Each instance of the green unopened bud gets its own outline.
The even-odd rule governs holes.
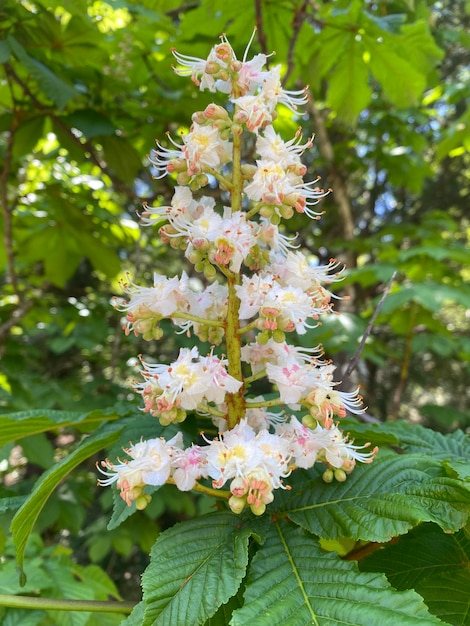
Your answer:
[[[294,209],[291,207],[282,205],[279,209],[281,216],[285,219],[291,219],[294,214]]]
[[[327,483],[332,483],[334,479],[334,473],[332,469],[328,469],[323,473],[322,477],[323,481]]]
[[[135,500],[136,504],[136,508],[141,511],[145,509],[148,505],[152,499],[150,494],[142,494]]]
[[[258,334],[256,339],[259,344],[264,345],[268,342],[270,337],[270,333],[267,331],[265,331]]]
[[[243,510],[245,508],[246,502],[246,498],[242,497],[231,496],[228,502],[230,509],[236,514],[240,514]]]
[[[262,217],[269,219],[273,216],[273,211],[274,213],[273,207],[268,205],[263,205],[259,208],[259,212]]]
[[[178,185],[184,186],[188,184],[191,178],[187,172],[179,172],[177,176],[177,181]]]
[[[347,475],[345,471],[343,469],[339,468],[334,470],[334,477],[338,482],[342,482],[346,481],[347,477]]]
[[[203,272],[205,277],[209,280],[213,280],[217,277],[217,272],[215,268],[211,264],[207,262],[204,267],[204,268]]]
[[[241,167],[242,174],[246,179],[250,179],[254,176],[257,171],[257,167],[255,165],[249,164],[243,164]]]
[[[251,505],[251,511],[252,511],[254,515],[259,516],[263,515],[266,509],[266,504],[262,503],[261,502],[258,506],[254,505]]]
[[[304,415],[301,420],[303,425],[308,428],[314,430],[317,428],[318,424],[317,420],[315,419],[310,415]]]
[[[283,343],[285,340],[285,334],[283,331],[279,329],[275,329],[272,333],[272,337],[275,342],[278,343]]]
[[[160,340],[162,337],[164,333],[161,327],[157,325],[157,326],[154,327],[152,333],[152,338],[155,340]]]

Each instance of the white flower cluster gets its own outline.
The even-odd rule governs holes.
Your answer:
[[[306,427],[293,416],[289,421],[277,424],[273,434],[265,428],[257,430],[244,418],[232,429],[221,434],[204,446],[193,445],[184,449],[181,432],[167,442],[162,438],[147,440],[131,446],[124,451],[132,458],[123,462],[114,463],[107,459],[98,465],[98,469],[106,477],[99,482],[104,486],[116,483],[122,498],[129,505],[135,500],[137,508],[145,508],[151,497],[144,490],[146,485],[157,487],[171,481],[182,491],[192,490],[200,478],[210,478],[214,489],[219,489],[229,483],[230,494],[229,503],[231,509],[238,514],[248,504],[256,515],[262,514],[269,503],[274,499],[273,489],[286,488],[283,481],[297,467],[308,469],[320,460],[335,470],[325,471],[325,480],[344,480],[353,467],[356,461],[371,462],[373,457],[347,441],[337,427],[324,428],[319,425],[313,430]]]
[[[125,502],[144,509],[150,498],[144,486],[174,483],[180,489],[224,493],[233,512],[240,512],[248,505],[255,514],[262,514],[277,488],[288,488],[284,481],[296,467],[310,469],[317,461],[325,464],[324,480],[344,480],[357,461],[372,462],[377,449],[367,453],[346,439],[334,419],[362,411],[359,393],[338,391],[332,362],[321,360],[321,346],[305,350],[287,342],[288,333],[304,334],[317,325],[320,314],[331,312],[333,296],[328,285],[341,279],[342,266],[334,259],[322,267],[311,262],[279,228],[281,220],[291,218],[296,211],[315,219],[320,215],[311,208],[327,193],[316,186],[318,181],[304,182],[306,167],[301,162],[302,153],[312,145],[312,138],[303,143],[300,129],[292,140],[284,142],[272,126],[280,102],[294,111],[308,100],[305,91],[285,91],[280,84],[280,66],[265,71],[266,55],[258,54],[251,60],[238,60],[225,36],[204,61],[172,51],[179,64],[176,73],[190,76],[199,89],[226,94],[231,104],[227,109],[214,103],[193,114],[191,127],[180,144],[170,139],[170,148],[159,143],[151,159],[158,178],[171,174],[177,180],[170,206],[144,207],[142,223],[147,226],[158,223],[161,239],[175,250],[183,250],[187,259],[209,284],[197,290],[186,274],[171,278],[155,274],[153,287],[142,287],[130,281],[125,285],[128,300],[116,300],[116,308],[126,314],[124,329],[148,340],[159,339],[164,334],[159,324],[166,317],[182,332],[213,344],[209,354],[201,355],[197,347],[182,349],[171,365],[154,364],[141,360],[143,381],[132,386],[143,397],[144,411],[158,418],[162,425],[183,422],[190,413],[209,420],[218,428],[218,438],[204,438],[206,444],[184,447],[181,434],[168,441],[162,438],[143,441],[125,450],[130,458],[124,462],[103,461],[98,467],[105,476],[100,485],[116,483]],[[231,199],[230,206],[218,206],[214,198],[197,192],[216,179]],[[276,392],[272,397],[249,397],[250,384],[264,377]],[[244,163],[241,154],[242,139],[254,133],[255,164]],[[215,347],[223,344],[224,356],[214,354]],[[304,413],[301,422],[286,410]]]

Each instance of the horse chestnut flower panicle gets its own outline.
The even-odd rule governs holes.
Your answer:
[[[266,70],[266,55],[258,54],[247,60],[254,33],[240,61],[225,35],[204,60],[173,51],[177,74],[190,77],[198,88],[228,98],[228,107],[216,102],[193,114],[189,131],[178,143],[168,135],[169,148],[158,142],[150,160],[158,180],[168,175],[176,181],[170,206],[143,207],[142,224],[149,227],[159,222],[162,242],[183,253],[201,276],[199,283],[186,275],[167,277],[156,274],[151,288],[126,281],[128,300],[116,299],[116,308],[126,314],[123,326],[126,333],[133,332],[148,341],[161,339],[163,332],[159,324],[164,318],[171,320],[178,332],[213,344],[207,355],[196,346],[182,349],[170,365],[151,363],[141,358],[143,380],[132,385],[142,397],[142,410],[157,418],[163,427],[190,419],[207,420],[211,429],[218,428],[218,437],[201,433],[203,443],[184,445],[181,433],[167,441],[164,437],[139,442],[124,450],[130,459],[115,463],[107,459],[98,464],[103,487],[115,483],[125,503],[143,509],[151,499],[144,487],[172,483],[181,491],[195,490],[226,499],[232,512],[239,513],[247,507],[256,515],[262,515],[274,498],[275,489],[290,489],[287,480],[293,470],[323,463],[325,482],[345,480],[357,462],[370,463],[378,450],[354,445],[340,430],[337,419],[364,410],[358,391],[338,391],[332,362],[322,360],[321,346],[309,349],[296,346],[290,338],[316,328],[320,315],[332,312],[334,296],[327,287],[342,278],[342,265],[334,259],[322,267],[312,262],[278,226],[297,212],[317,220],[321,214],[312,209],[328,192],[318,187],[318,179],[304,181],[307,170],[301,159],[304,152],[312,146],[313,137],[303,142],[300,128],[292,139],[285,142],[273,128],[279,104],[295,112],[308,101],[307,90],[289,91],[282,88],[279,65]],[[250,392],[251,384],[264,377],[274,390],[268,399]],[[202,191],[216,180],[223,192],[224,205]],[[256,151],[254,164],[242,158],[246,138]],[[287,411],[296,411],[300,420]]]

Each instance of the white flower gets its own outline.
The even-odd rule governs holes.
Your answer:
[[[193,445],[183,450],[176,449],[173,455],[172,466],[173,470],[172,477],[179,490],[186,491],[193,489],[197,481],[203,477],[207,477],[207,471],[205,465],[205,454],[206,448],[197,445]]]
[[[306,88],[295,91],[288,91],[283,89],[280,78],[281,65],[272,67],[265,75],[261,92],[264,98],[275,107],[278,102],[282,103],[292,111],[296,113],[298,106],[304,106],[308,101],[308,93]]]
[[[312,300],[312,298],[301,289],[297,287],[292,287],[282,286],[275,282],[268,295],[260,308],[260,312],[263,317],[265,309],[268,309],[268,319],[273,315],[278,318],[276,322],[276,327],[280,327],[282,330],[291,331],[295,329],[299,334],[305,334],[307,329],[315,327],[317,324],[309,325],[306,320],[317,316],[319,311]]]
[[[245,320],[257,314],[271,288],[273,287],[275,281],[272,275],[263,273],[249,277],[243,274],[241,285],[237,285],[235,288],[237,295],[241,302],[239,313],[239,318]]]
[[[226,393],[234,393],[238,391],[242,385],[242,382],[229,375],[226,369],[227,360],[222,360],[213,355],[200,358],[201,369],[204,373],[206,384],[206,388],[204,394],[205,399],[209,402],[213,402],[219,406],[224,402]]]
[[[356,446],[351,442],[348,441],[346,436],[339,430],[337,426],[333,425],[324,433],[328,435],[328,441],[324,444],[324,449],[320,455],[322,460],[332,467],[344,469],[346,472],[350,472],[354,467],[356,462],[371,463],[375,457],[378,450],[377,446],[367,453],[360,452],[371,445],[368,443],[362,446]]]
[[[193,123],[189,133],[183,137],[184,147],[182,150],[183,154],[187,161],[187,171],[189,175],[198,174],[204,172],[207,167],[212,168],[216,168],[225,163],[230,159],[231,151],[231,145],[229,141],[222,139],[218,130],[211,126],[201,126],[197,123]]]
[[[301,144],[302,135],[299,129],[294,138],[289,141],[285,142],[282,139],[275,131],[271,124],[257,137],[256,148],[258,153],[263,159],[278,162],[284,169],[291,168],[295,168],[296,174],[305,173],[306,168],[302,163],[300,158],[305,150],[309,148],[313,145],[313,138],[309,138],[305,144]]]
[[[161,438],[139,442],[124,451],[131,457],[130,461],[114,463],[107,459],[96,466],[98,470],[108,478],[97,481],[102,486],[107,486],[116,482],[122,498],[128,506],[142,494],[142,490],[145,485],[159,486],[164,484],[170,476],[172,454],[174,450],[174,444],[178,443],[176,438],[167,442]]]
[[[221,488],[227,481],[237,478],[244,478],[254,471],[260,469],[264,470],[269,477],[271,488],[277,488],[282,486],[282,478],[290,474],[289,462],[290,456],[287,440],[261,429],[257,434],[244,418],[233,429],[220,434],[218,439],[211,441],[208,447],[206,458],[208,475],[213,479],[214,488]]]
[[[253,374],[264,370],[268,362],[274,365],[281,365],[287,362],[295,362],[301,365],[307,363],[320,363],[317,357],[322,354],[322,348],[319,346],[312,348],[304,348],[291,345],[284,342],[277,342],[270,338],[266,344],[255,342],[243,346],[241,350],[241,356],[243,361],[249,363]]]
[[[293,244],[297,236],[288,236],[281,233],[278,226],[274,224],[267,218],[261,217],[259,226],[258,237],[258,242],[260,246],[264,245],[268,246],[273,254],[279,253],[286,257],[290,249],[298,247]]]
[[[156,220],[167,219],[171,222],[182,215],[189,216],[197,203],[193,198],[191,190],[185,186],[176,186],[170,206],[150,207],[145,204],[144,211],[141,215],[141,222],[143,226],[153,225]]]
[[[267,375],[270,381],[276,384],[279,390],[281,401],[295,409],[299,407],[299,403],[306,393],[311,379],[309,375],[311,370],[308,366],[299,364],[296,362],[287,362],[282,365],[274,365],[267,362],[266,369]]]
[[[234,116],[234,121],[240,124],[245,124],[247,129],[251,132],[258,133],[258,131],[273,121],[273,115],[274,109],[261,95],[245,95],[233,100],[236,106],[236,110]]]
[[[285,195],[290,194],[294,189],[284,168],[277,161],[264,159],[256,161],[257,165],[257,169],[251,182],[246,186],[244,190],[249,199],[256,201],[262,200],[268,204],[283,204]]]
[[[174,277],[170,279],[155,273],[153,288],[142,287],[130,281],[125,286],[130,297],[130,301],[116,300],[115,306],[118,310],[127,312],[125,327],[126,334],[132,331],[137,335],[141,334],[146,338],[152,338],[151,333],[160,320],[165,317],[169,317],[184,305],[185,299],[184,295],[187,288],[187,276],[183,271],[182,278]]]
[[[184,158],[183,147],[172,139],[169,133],[166,133],[169,141],[173,144],[174,148],[167,148],[163,146],[156,140],[157,149],[152,151],[151,155],[148,156],[150,163],[156,168],[158,175],[154,178],[159,179],[174,171],[174,164],[177,163]]]
[[[177,359],[169,365],[142,363],[144,368],[141,372],[145,381],[134,385],[135,389],[142,394],[145,405],[145,411],[159,417],[162,412],[171,411],[175,406],[185,411],[197,409],[198,405],[203,401],[212,402],[219,404],[223,403],[226,393],[235,393],[243,383],[229,375],[225,368],[226,362],[213,355],[200,357],[196,346],[191,349],[182,348]]]
[[[313,430],[305,426],[292,415],[289,422],[279,425],[276,429],[276,433],[287,438],[289,442],[289,449],[292,456],[292,462],[297,467],[308,469],[314,465],[320,453],[330,441],[327,431],[320,426]]]
[[[232,272],[239,273],[241,265],[257,242],[257,234],[258,228],[257,224],[251,221],[247,220],[244,212],[239,211],[224,219],[220,225],[220,230],[214,238],[210,256],[211,259],[220,265],[228,265]]]
[[[212,92],[218,91],[232,95],[242,95],[246,93],[254,93],[262,83],[267,73],[261,70],[265,64],[267,56],[263,54],[255,55],[251,61],[246,60],[248,52],[254,37],[256,30],[254,30],[246,48],[242,61],[238,61],[234,52],[226,36],[221,37],[221,43],[212,48],[207,59],[202,59],[185,55],[172,50],[173,54],[181,67],[176,68],[175,72],[182,76],[190,76],[194,83],[199,87],[201,91],[207,89]]]
[[[250,408],[249,404],[248,402],[245,417],[248,424],[257,432],[264,430],[268,431],[271,427],[285,422],[285,416],[281,413],[276,413],[268,411],[266,407]],[[253,398],[253,402],[262,402],[264,399],[262,395],[257,397]]]

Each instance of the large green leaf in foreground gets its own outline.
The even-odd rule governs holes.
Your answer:
[[[143,576],[142,583],[145,601],[147,605],[143,625],[197,626],[215,614],[219,606],[227,602],[237,591],[245,574],[248,560],[248,540],[253,531],[238,517],[232,513],[220,512],[178,524],[160,535],[151,551],[151,562]]]
[[[78,465],[104,448],[109,446],[117,440],[122,427],[121,423],[110,423],[97,430],[94,434],[83,440],[76,450],[62,460],[42,475],[36,483],[30,497],[17,512],[12,521],[11,530],[17,551],[17,561],[22,580],[25,581],[25,576],[22,569],[26,544],[36,521],[47,500],[63,479]]]
[[[334,539],[345,537],[367,541],[386,542],[423,522],[434,522],[446,531],[457,531],[465,525],[470,513],[470,483],[449,477],[443,462],[425,454],[381,454],[371,465],[357,467],[345,483],[325,484],[316,470],[308,471],[309,480],[294,486],[291,497],[286,498],[282,508],[293,521],[319,537]]]
[[[324,552],[319,548],[317,540],[299,528],[295,528],[286,521],[274,522],[265,542],[258,551],[252,562],[246,582],[245,605],[234,612],[230,626],[346,626],[430,626],[444,623],[429,613],[421,598],[414,591],[396,592],[387,582],[382,574],[359,573],[355,563],[342,561],[337,554]]]
[[[413,588],[421,595],[432,612],[441,618],[456,626],[470,626],[470,537],[463,531],[451,535],[443,533],[434,525],[426,524],[401,537],[397,543],[391,544],[375,552],[360,562],[361,571],[383,571],[392,585],[399,590]]]

